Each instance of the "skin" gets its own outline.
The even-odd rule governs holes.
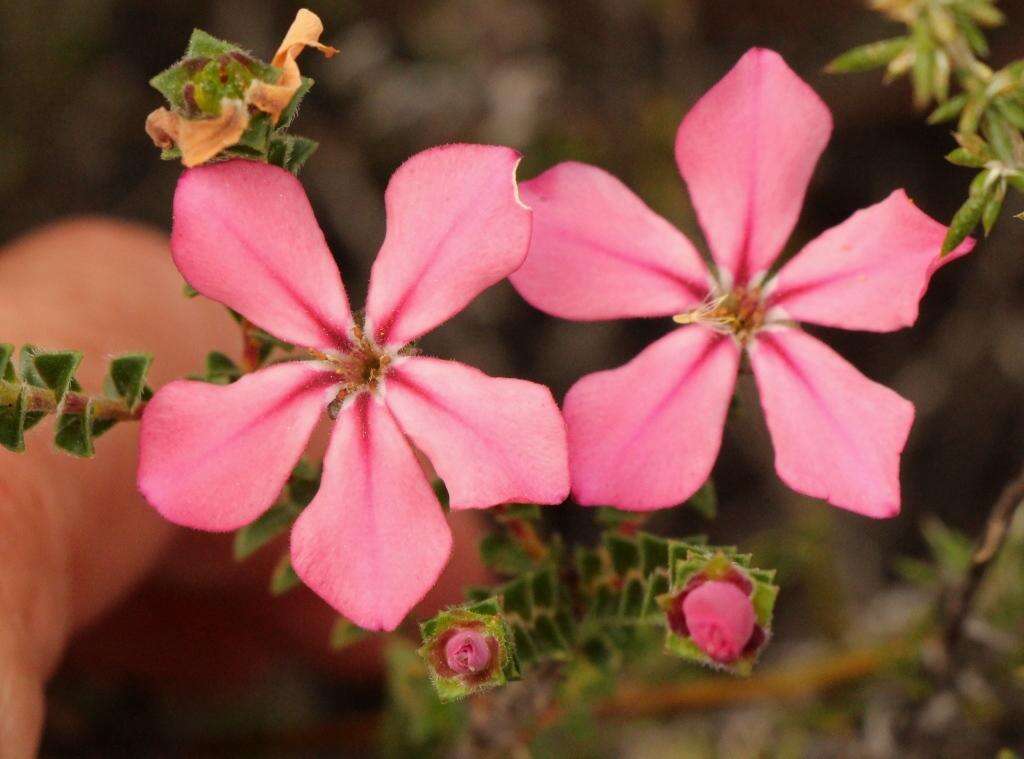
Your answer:
[[[121,423],[97,442],[97,456],[83,461],[53,450],[49,419],[26,434],[27,453],[14,454],[0,448],[0,759],[31,757],[37,752],[45,714],[44,686],[69,651],[73,666],[125,673],[187,692],[224,678],[244,681],[276,657],[295,654],[344,678],[377,677],[375,640],[346,655],[331,655],[325,639],[336,615],[321,601],[303,588],[271,603],[265,587],[272,567],[286,546],[286,538],[242,565],[231,559],[230,536],[189,532],[163,521],[135,490],[137,424]],[[87,391],[98,392],[110,354],[143,349],[157,356],[149,380],[154,387],[198,370],[207,351],[218,348],[237,355],[240,334],[221,306],[200,298],[186,300],[163,234],[139,226],[102,219],[83,219],[59,223],[28,235],[0,249],[0,321],[3,341],[80,349],[86,357],[77,377]],[[455,601],[463,584],[485,580],[471,547],[478,531],[474,514],[450,515],[456,543],[454,557],[441,581],[414,616]],[[321,430],[310,452],[322,451],[326,430]]]

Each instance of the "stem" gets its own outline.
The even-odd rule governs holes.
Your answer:
[[[967,576],[964,581],[946,593],[942,602],[945,619],[943,631],[943,640],[947,654],[952,651],[961,638],[972,603],[993,560],[1004,543],[1012,520],[1017,510],[1024,501],[1024,468],[1016,478],[1006,485],[989,513],[983,533],[975,546]]]
[[[12,406],[17,402],[20,395],[24,392],[27,411],[51,414],[59,412],[71,414],[82,414],[91,402],[94,420],[108,420],[127,421],[140,419],[146,402],[139,403],[134,410],[128,409],[122,401],[99,396],[94,397],[79,392],[69,391],[65,395],[62,403],[58,403],[54,392],[50,389],[24,384],[0,381],[0,406]]]

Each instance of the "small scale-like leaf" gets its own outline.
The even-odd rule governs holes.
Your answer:
[[[295,572],[291,562],[289,554],[285,553],[281,558],[274,570],[271,578],[270,589],[271,594],[275,596],[279,596],[284,594],[301,584],[301,580]]]
[[[0,380],[13,383],[18,381],[17,375],[12,358],[15,350],[14,345],[9,343],[0,343]]]
[[[481,558],[485,566],[499,574],[512,576],[529,570],[533,564],[532,560],[519,543],[504,532],[492,532],[485,536],[480,543],[480,550]]]
[[[982,224],[986,237],[990,234],[991,230],[999,216],[1005,198],[1007,185],[1005,179],[1001,179],[997,184],[995,189],[985,204],[982,214]]]
[[[339,650],[365,639],[368,635],[367,631],[359,627],[344,617],[340,617],[335,621],[330,634],[330,645],[332,649]]]
[[[966,148],[958,147],[945,156],[946,160],[955,165],[963,167],[974,168],[980,168],[984,167],[987,161],[983,158],[970,152]]]
[[[216,384],[229,384],[242,376],[243,372],[230,357],[223,353],[217,351],[213,351],[207,354],[204,380]]]
[[[293,523],[301,512],[299,507],[289,502],[282,502],[274,506],[252,523],[236,531],[233,546],[235,560],[242,561],[278,536],[284,533]]]
[[[13,402],[0,405],[0,445],[9,450],[16,452],[24,452],[24,431],[26,427],[26,401],[25,388],[8,383],[5,387],[0,387],[0,390],[14,395]]]
[[[927,119],[927,123],[932,124],[939,124],[953,119],[962,111],[967,101],[967,95],[962,93],[946,100],[933,110]]]
[[[30,384],[39,387],[45,387],[53,391],[57,403],[61,402],[69,389],[73,389],[74,374],[82,359],[82,354],[77,351],[48,351],[32,345],[25,345],[21,352],[21,369],[24,380]]]
[[[955,214],[951,222],[942,246],[941,254],[945,255],[956,249],[978,224],[981,220],[985,205],[988,201],[989,193],[983,192],[970,196]]]
[[[121,355],[112,360],[109,367],[108,375],[117,398],[121,399],[129,411],[134,411],[141,401],[146,384],[147,374],[154,358],[150,354],[135,353]]]
[[[863,45],[854,48],[833,59],[824,69],[829,73],[851,73],[868,71],[888,65],[891,61],[907,48],[909,41],[907,37],[897,37]]]
[[[93,421],[94,409],[93,402],[89,401],[82,413],[68,414],[63,412],[57,417],[55,436],[55,443],[58,448],[75,456],[85,458],[92,457],[95,452],[93,444]]]

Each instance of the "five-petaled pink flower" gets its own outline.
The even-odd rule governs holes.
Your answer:
[[[173,259],[188,282],[201,293],[228,306],[274,336],[303,348],[302,359],[271,365],[225,386],[189,381],[172,382],[153,397],[142,422],[138,486],[152,505],[171,522],[206,530],[227,531],[248,524],[273,504],[318,422],[330,411],[337,416],[325,458],[320,490],[295,523],[291,537],[292,564],[302,580],[354,623],[369,629],[393,629],[436,580],[449,558],[452,540],[444,514],[411,446],[424,453],[448,488],[452,509],[481,508],[512,501],[558,504],[569,494],[566,428],[546,387],[516,379],[492,378],[463,364],[415,355],[410,343],[463,309],[475,296],[519,267],[527,253],[532,213],[518,201],[515,179],[518,153],[501,147],[453,145],[418,153],[395,172],[386,192],[387,233],[372,270],[364,321],[353,317],[340,276],[300,183],[286,171],[259,163],[235,161],[189,170],[181,178],[174,198]]]
[[[667,316],[684,325],[652,344],[624,367],[583,377],[567,394],[563,410],[568,428],[574,497],[581,503],[642,511],[682,503],[707,479],[714,464],[743,349],[749,355],[775,451],[775,466],[781,478],[794,489],[864,515],[886,518],[900,511],[899,460],[913,420],[913,405],[892,391],[869,380],[830,349],[798,328],[797,321],[855,330],[891,331],[913,324],[929,278],[942,262],[939,253],[945,230],[898,191],[813,240],[773,276],[770,271],[797,220],[812,170],[831,132],[831,115],[822,101],[774,52],[754,48],[694,106],[679,127],[674,153],[717,267],[713,276],[691,243],[617,180],[597,167],[563,162],[521,187],[523,199],[534,211],[533,239],[527,261],[511,279],[521,294],[536,307],[559,317],[580,320]],[[974,243],[969,240],[945,260],[967,253]]]

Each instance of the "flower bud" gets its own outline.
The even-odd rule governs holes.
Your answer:
[[[727,664],[734,662],[742,655],[755,629],[755,614],[750,597],[732,583],[718,580],[711,580],[701,584],[683,597],[681,606],[686,627],[693,642],[710,657],[717,662]]]
[[[448,638],[444,650],[446,663],[452,672],[461,675],[472,675],[485,671],[492,660],[491,643],[488,638],[476,630],[467,629],[457,631]]]

